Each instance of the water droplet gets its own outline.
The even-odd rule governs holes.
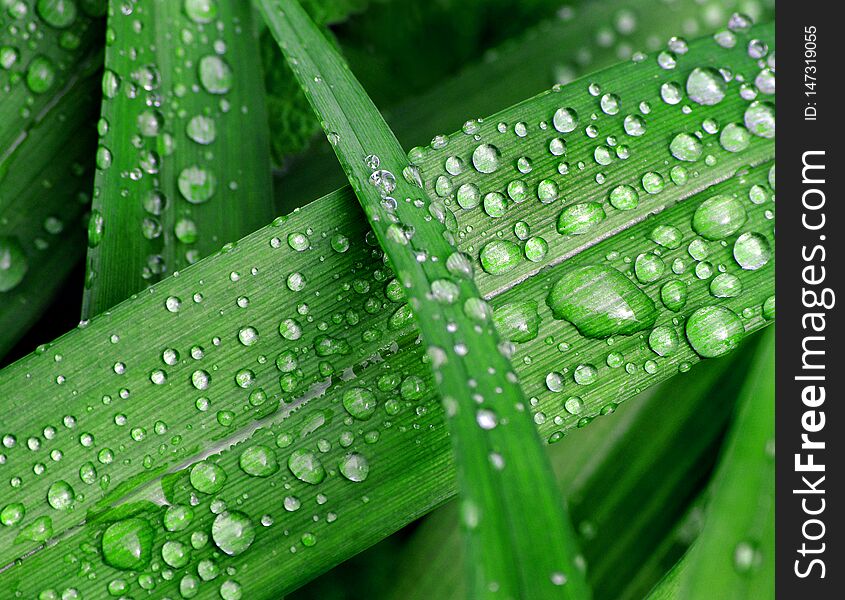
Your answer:
[[[216,178],[213,173],[204,168],[195,165],[183,169],[179,175],[178,180],[178,187],[183,197],[191,203],[196,204],[200,204],[206,202],[213,196],[216,186]]]
[[[512,302],[504,305],[494,310],[493,321],[495,326],[501,337],[512,342],[523,343],[535,339],[538,334],[540,321],[537,302],[530,301]]]
[[[211,22],[217,16],[217,9],[216,0],[185,0],[184,7],[186,13],[190,19],[197,23],[202,24]]]
[[[73,489],[66,481],[59,480],[50,485],[47,494],[47,499],[49,504],[53,509],[60,510],[69,510],[72,506],[75,498]]]
[[[480,202],[480,192],[477,186],[471,183],[465,183],[458,188],[456,195],[456,199],[460,207],[467,210],[477,207]]]
[[[700,140],[694,136],[684,133],[680,133],[674,137],[670,144],[670,151],[673,156],[679,160],[690,162],[698,161],[703,151],[703,146]]]
[[[664,180],[662,175],[656,172],[649,172],[642,176],[642,184],[645,191],[649,194],[656,194],[661,192],[664,188]]]
[[[121,570],[129,570],[136,571],[141,570],[150,562],[154,537],[154,530],[146,520],[139,518],[130,518],[113,523],[107,527],[103,534],[101,542],[103,561],[108,565]]]
[[[646,131],[646,124],[644,119],[638,115],[631,114],[625,117],[623,124],[624,129],[627,135],[635,137],[642,136]]]
[[[588,202],[567,206],[560,214],[557,221],[557,229],[559,233],[566,235],[582,235],[605,218],[606,214],[601,204],[594,202]]]
[[[609,199],[610,204],[615,208],[619,210],[630,210],[636,208],[638,205],[638,195],[636,190],[631,186],[623,184],[616,187],[610,192]]]
[[[201,115],[197,115],[190,119],[186,126],[186,133],[189,138],[195,142],[202,145],[207,145],[213,143],[216,138],[216,125],[214,120],[208,117]]]
[[[775,137],[775,108],[771,103],[759,101],[754,101],[749,105],[744,114],[744,122],[749,131],[753,134],[760,137],[771,139]]]
[[[651,240],[667,249],[675,249],[680,247],[683,237],[682,232],[676,227],[669,225],[657,225],[652,231],[650,235]]]
[[[7,504],[0,512],[0,524],[9,527],[11,527],[19,523],[23,518],[26,512],[25,507],[21,502]]]
[[[506,240],[494,240],[483,247],[480,253],[480,260],[483,270],[492,275],[499,275],[511,270],[521,261],[521,251],[519,247],[516,243]]]
[[[190,483],[197,491],[208,494],[213,494],[219,492],[223,487],[227,479],[227,475],[223,468],[215,463],[205,461],[194,464],[190,472]]]
[[[369,464],[367,459],[362,455],[358,453],[350,453],[340,460],[338,466],[339,472],[348,480],[354,482],[361,482],[365,480],[369,473]]]
[[[558,108],[553,116],[552,122],[555,129],[562,133],[568,133],[572,131],[577,127],[578,121],[578,117],[577,113],[574,109],[566,107]]]
[[[164,543],[161,550],[162,558],[167,565],[173,568],[179,569],[187,565],[190,560],[190,550],[186,545],[178,541],[170,540]]]
[[[678,335],[673,328],[666,326],[658,326],[650,334],[648,340],[649,347],[657,354],[662,357],[672,355],[678,347],[679,343]]]
[[[324,480],[326,476],[326,471],[319,458],[314,453],[304,449],[298,449],[293,452],[289,458],[288,463],[288,467],[292,474],[298,479],[306,483],[314,485],[318,484]]]
[[[644,253],[637,256],[634,269],[636,277],[640,282],[645,284],[654,282],[660,279],[663,275],[665,271],[665,263],[660,257],[653,254]]]
[[[675,82],[667,82],[661,85],[660,91],[661,97],[666,104],[673,105],[678,104],[682,98],[682,90],[680,85]]]
[[[739,152],[746,149],[750,143],[751,136],[745,127],[736,123],[729,123],[722,131],[720,135],[719,142],[723,149],[730,152]]]
[[[279,468],[274,451],[270,447],[263,445],[255,445],[244,450],[239,457],[239,465],[242,470],[250,476],[259,477],[267,477],[278,471]]]
[[[711,67],[697,67],[689,74],[686,84],[686,88],[687,94],[691,100],[701,105],[715,105],[722,101],[726,93],[726,84],[724,79],[720,73],[715,69]]]
[[[43,94],[50,90],[54,83],[56,78],[56,74],[55,67],[49,59],[43,56],[36,56],[30,63],[27,71],[26,78],[27,85],[32,92],[36,94]]]
[[[194,515],[194,511],[190,506],[184,505],[171,505],[167,510],[163,518],[163,523],[166,530],[173,532],[181,531],[187,528],[192,522]]]
[[[710,292],[714,297],[723,298],[730,298],[738,296],[742,291],[742,283],[740,279],[734,275],[729,273],[721,273],[712,280],[710,284]]]
[[[10,291],[19,285],[28,271],[29,265],[25,252],[18,241],[14,238],[6,236],[0,236],[0,293]]]
[[[348,389],[344,393],[342,399],[343,406],[350,415],[359,420],[368,420],[374,413],[377,406],[377,401],[375,396],[369,389],[358,387]]]
[[[199,60],[199,78],[202,85],[209,93],[216,94],[225,94],[231,89],[233,82],[233,75],[230,67],[221,57],[214,55],[208,55]]]
[[[605,338],[614,335],[629,335],[651,327],[657,318],[657,312],[653,301],[629,279],[615,269],[595,266],[587,266],[568,271],[552,288],[546,301],[555,318],[565,320],[573,324],[583,336],[594,338]]]
[[[212,538],[217,547],[229,556],[235,556],[243,553],[250,547],[255,537],[255,528],[253,522],[245,513],[238,511],[226,511],[216,516],[212,526]]]
[[[472,156],[472,161],[473,165],[479,173],[487,174],[495,172],[498,168],[501,156],[499,149],[495,146],[490,144],[481,144],[474,149]]]
[[[590,385],[596,382],[598,378],[598,370],[594,365],[588,364],[580,364],[575,368],[573,375],[576,383],[580,385]]]
[[[697,208],[693,216],[692,225],[694,230],[705,239],[712,240],[722,239],[733,234],[746,222],[747,216],[746,211],[739,200],[731,196],[717,195],[706,200]]]
[[[689,318],[686,325],[686,336],[693,349],[702,357],[709,358],[720,356],[729,353],[738,346],[744,335],[744,327],[739,317],[730,309],[720,306],[709,306],[697,309]]]
[[[769,242],[767,238],[759,233],[751,232],[747,232],[739,236],[734,244],[733,253],[735,259],[740,266],[745,270],[756,270],[767,264],[771,257],[771,250]]]
[[[614,115],[618,113],[620,109],[620,98],[615,94],[604,94],[600,100],[600,107],[605,114]]]

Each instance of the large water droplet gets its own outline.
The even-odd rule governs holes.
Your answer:
[[[47,58],[42,56],[36,56],[30,63],[27,71],[26,78],[27,85],[32,92],[36,94],[42,94],[47,92],[53,86],[56,76],[55,67],[51,61]]]
[[[686,83],[686,91],[690,99],[699,104],[704,105],[715,105],[722,101],[726,93],[726,84],[721,74],[715,69],[711,67],[696,67],[690,74]]]
[[[345,391],[342,398],[342,402],[344,407],[350,415],[360,420],[366,420],[370,418],[376,410],[377,402],[375,395],[368,389],[359,387],[355,387]]]
[[[590,229],[603,220],[606,215],[602,205],[596,202],[588,202],[568,206],[560,213],[557,223],[557,229],[559,233],[566,235],[578,235],[585,234]]]
[[[769,240],[764,236],[755,232],[747,232],[739,236],[734,244],[733,253],[735,259],[740,266],[745,270],[756,270],[766,265],[771,257],[771,250]]]
[[[753,134],[765,138],[770,139],[775,137],[775,108],[771,103],[758,101],[754,101],[749,105],[744,114],[744,122],[749,131]]]
[[[630,280],[617,270],[598,266],[586,266],[569,271],[553,286],[546,300],[555,318],[570,321],[582,335],[593,338],[604,338],[614,335],[629,335],[651,327],[657,318],[657,311],[652,300]]]
[[[219,492],[223,487],[226,481],[227,477],[226,473],[222,467],[214,463],[206,461],[203,461],[196,464],[191,468],[190,475],[190,482],[197,491],[208,494],[213,494]]]
[[[28,270],[28,261],[25,253],[19,242],[14,238],[6,236],[0,236],[0,293],[9,291],[16,287],[22,281]]]
[[[710,306],[697,309],[689,318],[686,325],[686,336],[693,349],[701,356],[705,358],[717,357],[729,353],[737,347],[743,338],[744,334],[744,327],[739,317],[730,309],[720,306]]]
[[[216,176],[210,171],[197,165],[193,165],[182,170],[178,178],[178,188],[185,199],[194,204],[200,204],[209,200],[215,192],[216,184]]]
[[[472,156],[472,162],[477,171],[481,173],[487,174],[495,172],[498,168],[501,155],[499,150],[496,146],[489,144],[481,144],[474,149]]]
[[[288,467],[292,474],[300,480],[306,483],[314,485],[318,484],[324,480],[326,476],[325,468],[317,455],[305,449],[298,449],[293,452],[289,458],[288,463]]]
[[[496,328],[501,337],[512,342],[521,343],[537,338],[540,320],[537,308],[537,302],[529,300],[518,302],[511,302],[496,309],[493,316],[493,321]]]
[[[521,258],[521,252],[519,247],[516,243],[506,240],[494,240],[483,247],[480,253],[480,261],[483,269],[488,273],[494,275],[498,275],[511,270],[518,264]]]
[[[338,465],[338,469],[343,476],[350,481],[355,482],[361,482],[365,480],[369,473],[369,464],[367,458],[358,453],[350,453],[340,460]]]
[[[233,82],[233,75],[230,67],[223,59],[215,55],[208,55],[199,60],[199,75],[200,81],[203,86],[209,93],[216,94],[224,94],[231,89]]]
[[[39,15],[49,26],[59,29],[67,28],[75,21],[78,12],[75,0],[37,0],[36,8]]]
[[[217,9],[216,0],[185,0],[184,7],[186,13],[190,19],[197,23],[203,24],[211,22],[217,16]]]
[[[116,569],[137,571],[142,569],[150,562],[154,537],[154,532],[151,526],[146,520],[139,518],[130,518],[112,524],[104,531],[101,542],[103,561]]]
[[[680,133],[674,137],[670,144],[670,151],[673,156],[679,160],[690,162],[698,161],[703,151],[703,146],[700,140],[694,136],[686,133]]]
[[[255,528],[250,518],[244,513],[237,511],[225,511],[217,516],[212,525],[212,538],[217,547],[225,553],[231,556],[235,556],[243,553],[250,547],[255,537]]]
[[[63,480],[59,480],[50,485],[47,494],[47,499],[50,506],[57,510],[67,510],[71,508],[75,498],[73,489],[68,483]]]
[[[578,119],[577,113],[573,108],[563,107],[556,110],[552,120],[554,128],[561,133],[567,133],[572,131],[577,127]]]
[[[250,476],[259,477],[267,477],[278,471],[279,467],[276,458],[275,453],[270,447],[263,445],[257,445],[246,449],[241,454],[239,458],[239,465],[242,470]]]
[[[731,196],[718,195],[704,201],[696,210],[693,216],[692,225],[694,230],[705,239],[712,240],[722,239],[733,234],[746,222],[747,216],[746,211],[739,200]]]

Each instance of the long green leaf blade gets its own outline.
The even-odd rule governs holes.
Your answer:
[[[269,148],[257,40],[250,3],[229,0],[211,2],[156,0],[144,3],[110,2],[100,137],[83,311],[84,318],[100,313],[151,284],[259,228],[272,218]]]
[[[548,463],[525,408],[526,403],[507,358],[500,351],[488,309],[474,286],[469,258],[455,251],[454,241],[445,228],[445,208],[441,202],[425,202],[414,183],[414,172],[393,133],[341,58],[295,1],[278,3],[267,0],[259,3],[270,27],[316,111],[376,235],[399,279],[418,323],[452,431],[467,534],[472,597],[584,598],[590,595],[576,562],[577,550],[561,497],[555,488]]]

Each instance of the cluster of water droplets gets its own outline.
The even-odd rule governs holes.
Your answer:
[[[654,58],[658,72],[645,76],[638,92],[615,93],[612,82],[593,82],[578,90],[556,86],[542,103],[550,107],[547,120],[520,119],[520,108],[502,114],[499,122],[490,125],[482,119],[467,121],[461,134],[434,137],[429,148],[414,148],[410,158],[421,165],[431,193],[456,215],[448,221],[464,251],[477,258],[484,274],[494,276],[535,271],[535,265],[564,254],[579,241],[567,238],[600,232],[639,213],[647,214],[664,195],[684,194],[679,189],[708,169],[721,169],[721,162],[775,136],[774,91],[774,54],[762,40],[750,36],[747,16],[735,14],[725,31],[746,48],[742,53],[725,45],[722,31],[710,43],[723,48],[730,63],[722,68],[696,65],[686,40],[674,36]],[[626,164],[640,149],[654,146],[649,133],[656,126],[656,136],[666,136],[662,122],[672,122],[677,131],[670,135],[666,156],[648,160],[654,165],[637,172]],[[552,228],[544,217],[550,209],[558,216]],[[646,55],[636,54],[632,60],[648,65]],[[537,203],[550,207],[539,210]]]
[[[689,42],[677,36],[651,58],[634,52],[634,63],[657,63],[653,75],[644,76],[640,97],[614,92],[611,80],[586,84],[586,90],[556,87],[547,97],[548,119],[532,122],[513,109],[493,125],[480,118],[466,122],[460,135],[434,137],[429,148],[415,148],[410,155],[421,167],[428,189],[456,215],[450,224],[462,251],[476,259],[483,276],[520,276],[579,247],[579,236],[611,230],[613,225],[664,207],[654,201],[685,195],[684,186],[727,161],[774,138],[774,53],[763,40],[752,37],[750,18],[736,13],[711,42],[726,51],[724,66],[696,65]],[[543,394],[562,395],[564,412],[554,419],[558,426],[581,414],[590,396],[587,389],[601,382],[604,369],[623,368],[631,374],[658,375],[664,361],[683,371],[690,367],[689,359],[678,360],[690,347],[699,357],[720,356],[737,346],[749,326],[774,316],[774,297],[737,311],[722,304],[742,298],[746,273],[764,268],[772,257],[771,227],[758,224],[774,218],[773,171],[738,197],[734,193],[703,198],[686,231],[673,225],[656,225],[647,237],[653,248],[625,258],[621,265],[610,267],[621,255],[614,250],[607,253],[608,264],[584,265],[553,281],[545,301],[495,302],[494,322],[529,368],[539,352],[530,342],[539,338],[547,306],[553,317],[573,326],[581,337],[619,345],[600,362],[580,362],[546,373],[535,406],[549,406]],[[639,174],[625,164],[642,146],[651,150],[651,135],[668,138],[667,152]],[[630,336],[642,339],[653,356],[637,365],[626,359],[619,342]],[[563,354],[578,346],[577,339],[562,341],[550,334],[541,342]],[[658,322],[659,304],[675,314],[670,323]],[[758,217],[756,229],[746,227],[752,212]],[[540,410],[535,419],[542,426],[548,417]],[[672,124],[676,131],[665,131],[664,121]],[[712,302],[702,304],[701,289]],[[685,309],[693,297],[696,310]],[[730,262],[721,261],[730,248]],[[612,412],[613,402],[601,410]]]

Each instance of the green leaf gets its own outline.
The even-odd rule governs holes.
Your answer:
[[[500,593],[511,596],[584,598],[589,595],[577,562],[574,535],[567,521],[562,500],[553,486],[550,469],[525,409],[526,403],[506,357],[500,352],[488,305],[481,299],[472,279],[472,266],[468,257],[455,251],[454,239],[445,228],[445,207],[440,201],[426,202],[414,184],[417,175],[388,126],[335,49],[327,42],[297,2],[264,2],[260,4],[268,24],[317,113],[386,256],[396,273],[426,344],[426,350],[451,428],[462,496],[462,508],[471,559],[469,563],[472,595],[479,598]]]
[[[0,88],[3,92],[0,102],[0,357],[4,355],[41,315],[66,279],[84,249],[80,220],[88,205],[91,181],[89,165],[93,150],[93,134],[91,130],[96,83],[92,73],[101,61],[95,46],[101,32],[101,15],[104,9],[96,2],[86,2],[63,8],[50,3],[30,0],[25,2],[5,3],[0,8]]]
[[[260,65],[256,64],[258,48],[250,4],[227,0],[214,2],[159,0],[126,8],[117,1],[110,5],[101,121],[93,211],[89,228],[89,249],[83,315],[88,318],[267,223],[272,217],[269,151]]]
[[[219,577],[199,583],[199,597],[215,597],[228,581],[238,582],[245,598],[283,595],[444,502],[456,492],[449,439],[431,373],[399,287],[348,188],[309,205],[170,278],[0,372],[0,405],[4,411],[1,472],[10,484],[0,495],[0,510],[15,502],[25,505],[24,518],[0,532],[0,589],[17,590],[24,598],[73,586],[86,597],[102,595],[112,580],[123,580],[132,596],[153,584],[156,594],[175,595],[213,561]],[[513,346],[513,367],[532,399],[530,409],[542,438],[553,441],[615,408],[617,404],[700,360],[686,339],[684,321],[701,309],[716,305],[738,314],[747,334],[765,327],[773,316],[773,259],[756,270],[741,269],[733,256],[740,234],[758,232],[772,245],[773,180],[768,162],[707,189],[644,219],[520,283],[489,279],[480,285],[495,310],[516,302],[537,302],[536,336]],[[631,276],[636,256],[658,252],[669,267],[680,259],[685,268],[641,287],[660,313],[654,325],[675,329],[678,347],[668,354],[665,335],[654,337],[663,357],[647,345],[650,332],[604,339],[582,338],[572,324],[554,319],[545,302],[549,289],[571,269],[603,265]],[[166,507],[141,506],[154,532],[150,565],[139,572],[123,572],[102,561],[102,537],[115,507],[142,500],[191,506],[194,515],[185,529],[165,528]],[[742,228],[721,241],[706,242],[691,229],[694,213],[714,194],[740,199],[748,217]],[[214,549],[212,525],[222,505],[250,516],[256,536],[247,552],[232,556]],[[719,299],[711,294],[705,262],[739,278],[743,294]],[[259,446],[278,470],[266,477],[250,475],[241,466],[241,454]],[[661,303],[661,288],[672,278],[686,282],[686,303],[672,312]],[[180,542],[192,548],[187,566],[168,569],[162,555],[165,542]],[[73,487],[75,499],[67,511],[47,503],[50,487],[61,480]],[[679,245],[667,249],[651,239],[658,226],[679,229]],[[599,380],[591,383],[577,383],[573,374],[581,363],[596,366]],[[211,494],[209,483],[212,463],[227,473],[222,489]],[[530,206],[545,219],[556,219],[562,207],[535,202]],[[643,64],[625,63],[610,70],[637,79]],[[565,388],[555,393],[545,384],[550,373],[560,373]],[[467,213],[452,205],[449,210],[465,232]],[[757,67],[743,63],[735,71],[752,80]],[[727,123],[742,119],[743,105],[727,113]],[[684,74],[677,71],[658,74],[655,84]],[[723,52],[707,39],[701,43],[716,57]],[[372,402],[362,389],[372,390],[377,408],[365,419]],[[244,462],[254,472],[256,450],[251,450]],[[204,464],[192,485],[190,464]],[[80,565],[97,577],[77,577]],[[773,42],[755,29],[749,35]],[[562,91],[584,89],[581,81]]]
[[[766,333],[763,349],[749,370],[749,377],[740,394],[741,400],[738,412],[713,482],[713,490],[703,531],[689,552],[656,588],[650,598],[769,598],[774,596],[774,531],[774,425],[775,341],[774,330]]]

